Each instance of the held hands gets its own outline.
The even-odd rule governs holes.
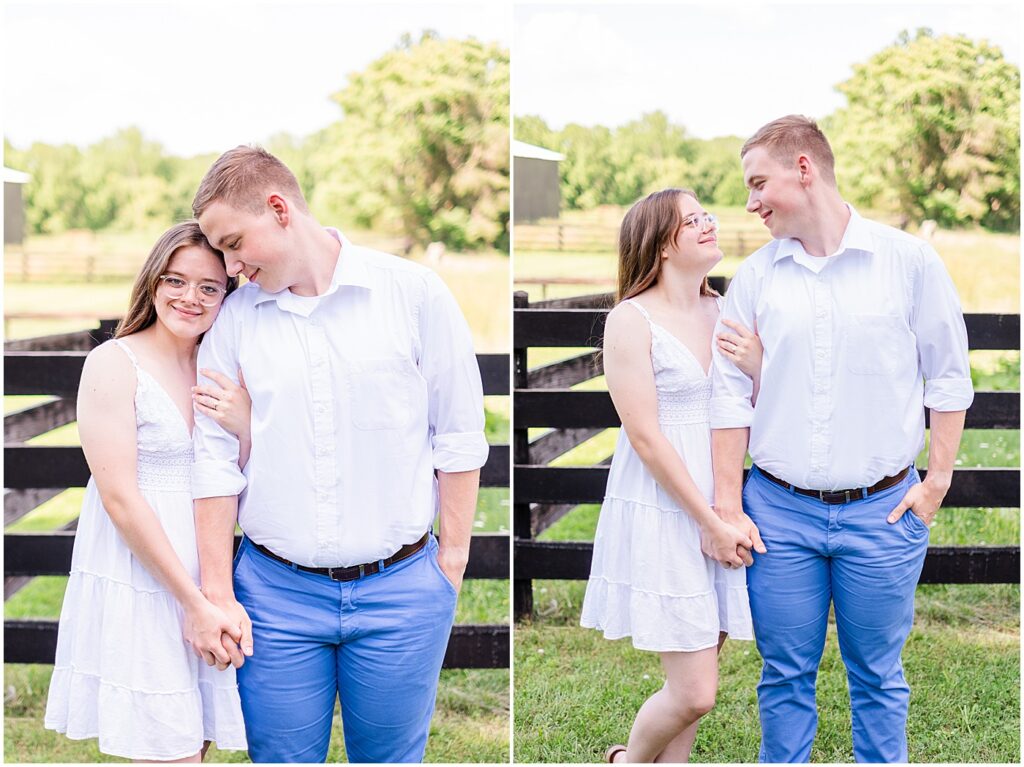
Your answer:
[[[896,522],[908,511],[916,515],[927,526],[931,526],[943,499],[948,491],[950,484],[950,478],[936,473],[929,472],[923,481],[910,487],[898,505],[890,514],[887,519],[888,523],[892,524]]]
[[[253,655],[252,624],[242,605],[232,598],[219,605],[203,598],[186,610],[184,628],[184,640],[192,646],[193,652],[209,665],[223,671],[229,665],[239,668],[244,664],[244,657]]]
[[[751,551],[761,554],[766,553],[767,549],[760,535],[759,530],[756,525],[742,509],[742,503],[738,502],[734,505],[727,502],[723,503],[719,502],[715,507],[715,511],[719,518],[748,538],[750,542],[746,547],[746,551],[738,551],[745,564],[749,566],[752,562]]]
[[[728,568],[752,564],[753,560],[750,554],[752,543],[751,539],[732,525],[723,521],[716,516],[712,516],[707,523],[701,526],[701,549],[704,554]]]
[[[722,354],[739,368],[748,377],[755,378],[760,372],[763,353],[763,348],[759,336],[739,323],[723,318],[721,322],[733,330],[733,333],[721,333],[716,338],[718,347]]]
[[[235,384],[230,378],[216,371],[201,369],[199,372],[219,385],[199,385],[192,387],[194,405],[196,410],[214,420],[224,429],[241,438],[247,438],[250,432],[251,402],[241,369],[238,370],[239,384]]]

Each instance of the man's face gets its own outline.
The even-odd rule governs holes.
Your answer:
[[[797,164],[787,167],[772,157],[764,147],[754,147],[744,156],[742,162],[745,183],[749,191],[746,211],[758,214],[773,238],[800,237],[802,215],[806,205],[806,191],[800,180],[800,171]]]
[[[206,208],[198,219],[200,227],[212,246],[223,253],[228,275],[241,274],[268,292],[274,293],[291,286],[290,272],[293,260],[288,254],[286,229],[269,204],[261,215],[256,215],[246,209],[236,208],[222,201],[215,201]]]

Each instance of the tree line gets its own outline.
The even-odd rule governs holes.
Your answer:
[[[935,36],[929,29],[901,33],[895,43],[854,67],[853,76],[836,86],[848,104],[819,122],[831,142],[837,158],[837,179],[844,196],[856,205],[892,214],[906,222],[932,219],[942,226],[980,225],[993,230],[1013,231],[1020,226],[1020,72],[995,46],[959,35]],[[708,205],[741,205],[747,200],[738,153],[745,139],[734,136],[705,140],[695,138],[661,112],[653,112],[619,127],[568,125],[556,131],[535,115],[515,118],[515,138],[566,154],[560,165],[562,204],[567,209],[588,209],[603,204],[629,205],[648,192],[668,186],[688,186]]]
[[[509,52],[500,46],[471,39],[444,39],[430,30],[417,39],[405,35],[396,47],[359,72],[348,75],[345,86],[330,96],[340,110],[339,120],[305,138],[280,133],[263,144],[295,172],[312,210],[320,221],[405,235],[411,245],[438,241],[453,249],[495,248],[507,251],[509,208]],[[147,140],[139,129],[131,126],[87,147],[35,143],[21,151],[5,139],[5,164],[32,175],[24,190],[27,230],[40,235],[73,229],[128,230],[171,223],[191,217],[191,200],[202,176],[218,155],[214,153],[185,158],[169,155],[159,143]]]

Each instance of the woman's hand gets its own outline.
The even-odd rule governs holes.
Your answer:
[[[226,376],[215,371],[203,369],[199,373],[219,385],[199,385],[192,387],[193,399],[196,410],[214,420],[223,428],[236,436],[242,441],[248,442],[250,438],[251,402],[241,369],[238,370],[239,384],[236,384]]]
[[[704,554],[727,568],[753,564],[750,552],[752,545],[751,539],[730,524],[721,520],[712,513],[707,522],[701,526],[701,549]]]
[[[758,335],[739,323],[723,318],[721,322],[733,330],[733,333],[721,333],[716,338],[719,349],[724,356],[732,362],[745,374],[752,379],[759,379],[763,353],[763,348]]]
[[[225,670],[230,664],[239,669],[245,660],[235,644],[242,640],[242,632],[239,626],[232,623],[225,612],[201,596],[188,605],[184,606],[183,638],[192,648],[193,652],[210,666],[214,666],[219,670]],[[222,640],[225,633],[231,639],[226,643]]]

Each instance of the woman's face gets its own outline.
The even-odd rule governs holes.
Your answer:
[[[717,235],[717,224],[709,220],[707,213],[695,198],[687,194],[679,194],[678,204],[682,223],[673,239],[663,253],[663,257],[669,262],[674,262],[684,269],[700,269],[705,275],[724,255],[718,246]]]
[[[178,249],[172,256],[164,273],[173,279],[158,281],[154,301],[158,320],[173,334],[182,338],[197,338],[211,327],[220,309],[227,283],[227,276],[222,260],[208,249],[200,246],[187,246]],[[179,281],[185,282],[184,293],[173,285]],[[222,290],[214,292],[213,286]],[[214,304],[207,307],[204,302]]]

